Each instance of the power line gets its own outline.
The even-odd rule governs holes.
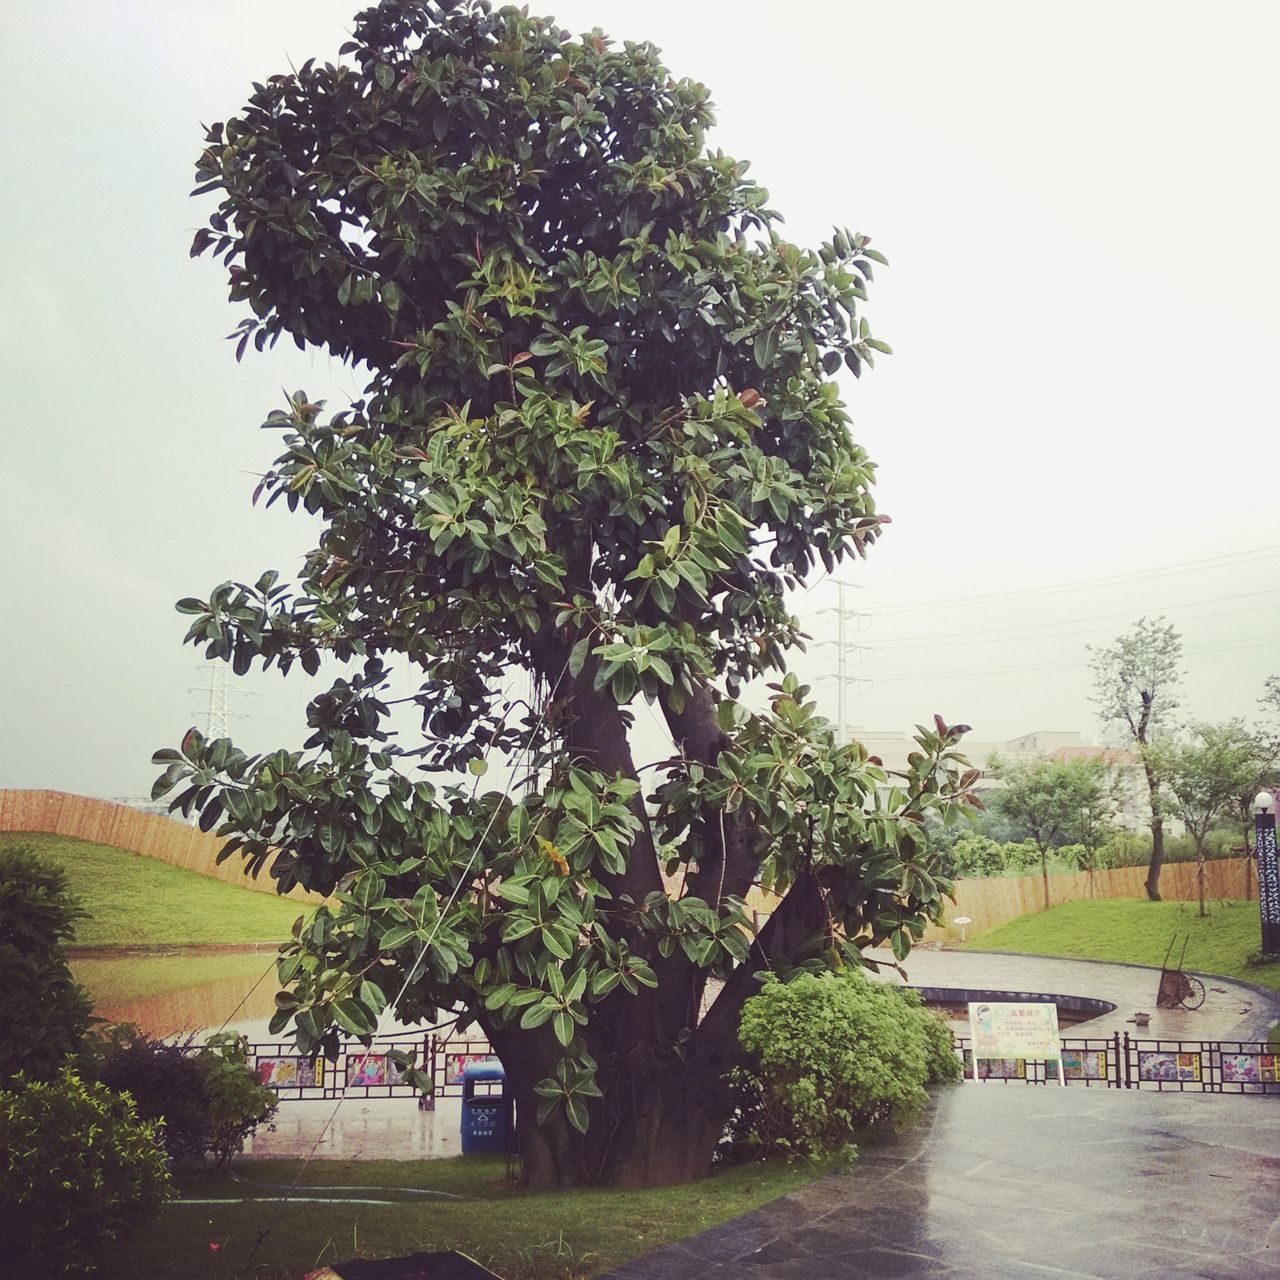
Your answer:
[[[899,605],[890,605],[868,610],[878,615],[912,612],[923,610],[971,606],[1073,592],[1099,587],[1125,585],[1214,568],[1234,567],[1280,556],[1280,543],[1261,547],[1123,573],[1070,581],[1039,587],[1013,589],[1001,592],[911,602]]]
[[[1035,635],[1008,635],[1002,633],[1019,632],[1058,625],[1055,621],[1021,626],[952,633],[941,633],[931,636],[895,637],[879,639],[870,648],[877,649],[883,646],[901,647],[932,646],[940,643],[955,644],[994,643],[1062,638],[1080,635],[1095,634],[1102,628],[1092,627],[1078,628]],[[1248,613],[1270,611],[1280,606],[1280,602],[1234,610],[1223,610],[1177,619],[1184,622],[1231,617]],[[1211,604],[1217,601],[1208,600],[1154,608],[1145,612],[1163,614],[1179,609]],[[1075,622],[1102,621],[1133,617],[1133,610],[1118,613],[1071,620]],[[1225,601],[1280,593],[1280,588],[1217,599]]]
[[[901,673],[889,673],[863,677],[871,682],[904,680],[915,680],[946,677],[951,678],[1042,671],[1088,668],[1088,661],[1066,661],[1015,665],[1003,665],[996,667]],[[1280,633],[1264,637],[1250,637],[1238,642],[1205,645],[1188,648],[1185,652],[1186,656],[1208,656],[1222,653],[1269,647],[1280,640]]]

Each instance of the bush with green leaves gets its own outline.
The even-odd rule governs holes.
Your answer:
[[[170,1160],[177,1164],[199,1164],[211,1159],[217,1168],[223,1168],[242,1150],[246,1138],[274,1115],[279,1102],[273,1090],[258,1083],[247,1062],[247,1050],[242,1036],[224,1033],[209,1037],[204,1045],[150,1038],[128,1023],[110,1028],[99,1041],[96,1053],[96,1077],[111,1089],[132,1096],[142,1118],[160,1124],[160,1140]]]
[[[926,1100],[925,1083],[958,1080],[960,1070],[946,1025],[909,990],[871,980],[858,970],[839,974],[803,974],[786,983],[770,979],[743,1008],[739,1041],[753,1062],[749,1070],[738,1072],[740,1106],[733,1133],[736,1144],[761,1152],[782,1151],[809,1156],[850,1154],[858,1130],[890,1121],[898,1129],[916,1120]]]
[[[959,878],[977,878],[997,876],[1012,872],[1020,873],[1032,866],[1038,856],[1036,848],[1031,842],[998,842],[982,834],[970,833],[957,839],[951,853],[954,875]]]
[[[51,1082],[19,1079],[0,1095],[0,1253],[7,1275],[29,1277],[90,1275],[98,1269],[108,1248],[146,1222],[170,1194],[170,1181],[155,1125],[139,1119],[133,1100],[97,1082],[85,1082],[66,1066]]]
[[[85,991],[73,981],[64,949],[83,913],[69,893],[65,872],[41,859],[28,845],[16,844],[0,850],[0,1082],[20,1073],[31,1079],[50,1079],[67,1058],[79,1051],[91,1019],[91,1003]]]

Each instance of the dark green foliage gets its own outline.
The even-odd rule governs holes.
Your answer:
[[[210,1160],[220,1169],[242,1150],[245,1139],[276,1113],[278,1101],[274,1091],[258,1083],[247,1063],[243,1039],[233,1034],[214,1036],[200,1046],[191,1039],[177,1042],[150,1038],[129,1024],[109,1028],[94,1049],[94,1076],[116,1092],[127,1092],[135,1101],[141,1119],[161,1122],[160,1139],[171,1162],[194,1165]]]
[[[30,1079],[50,1079],[62,1062],[79,1050],[91,1019],[91,1004],[85,992],[72,979],[64,950],[83,914],[68,893],[65,873],[43,861],[25,844],[0,848],[0,1083],[21,1071]]]
[[[0,1092],[0,1269],[5,1275],[41,1280],[45,1277],[88,1275],[97,1270],[109,1248],[151,1218],[169,1193],[169,1177],[154,1125],[139,1120],[132,1100],[96,1083],[82,1082],[70,1068],[64,1068],[52,1082],[18,1080],[10,1090]]]
[[[743,1006],[740,1041],[752,1060],[752,1068],[738,1074],[745,1106],[735,1122],[734,1138],[740,1143],[764,1152],[778,1150],[811,1156],[850,1153],[859,1130],[888,1121],[900,1129],[917,1117],[926,1100],[924,1083],[958,1081],[961,1073],[946,1024],[922,1005],[916,993],[885,983],[868,980],[859,970],[842,974],[802,975],[787,984],[771,980]]]
[[[903,956],[939,909],[948,885],[922,847],[925,816],[962,809],[977,776],[957,750],[963,729],[936,719],[894,787],[860,744],[841,744],[784,662],[801,637],[784,596],[817,563],[830,569],[867,551],[885,525],[870,494],[873,466],[854,439],[832,373],[842,364],[857,374],[888,347],[873,336],[861,309],[878,255],[865,236],[838,229],[816,252],[788,244],[745,164],[705,147],[712,116],[705,87],[669,76],[653,46],[566,35],[554,22],[479,1],[387,0],[357,17],[342,66],[313,62],[263,81],[239,115],[210,129],[197,176],[219,204],[192,247],[227,264],[233,301],[247,303],[239,350],[287,335],[369,369],[366,397],[332,414],[300,392],[265,422],[282,440],[258,493],[318,516],[321,536],[296,585],[271,572],[180,602],[192,642],[242,673],[255,663],[316,673],[325,657],[354,663],[310,704],[305,750],[252,756],[192,731],[179,749],[159,752],[156,790],[281,883],[339,893],[302,928],[282,961],[279,1029],[291,1021],[307,1051],[371,1033],[390,1000],[408,1020],[457,1006],[479,1021],[502,1055],[519,1098],[525,1167],[534,1179],[665,1181],[704,1172],[729,1099],[720,1081],[757,968],[859,963],[862,941],[889,942]],[[629,742],[640,697],[669,731],[674,749],[660,773],[640,773]],[[761,880],[779,891],[783,905],[756,937],[744,897]],[[393,693],[421,711],[420,742],[390,736]],[[768,708],[754,713],[736,699],[746,681],[773,674]],[[479,790],[489,764],[519,780],[513,791]],[[533,676],[533,705],[510,700],[513,674]],[[710,977],[727,979],[705,1019],[695,1016]]]

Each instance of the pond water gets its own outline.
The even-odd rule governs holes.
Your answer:
[[[232,1026],[253,1038],[265,1038],[277,988],[274,973],[275,947],[191,947],[160,950],[71,952],[72,975],[87,989],[94,1002],[96,1015],[110,1022],[132,1022],[153,1037],[218,1028],[233,1016]]]
[[[275,973],[276,947],[268,945],[231,947],[200,946],[156,949],[73,950],[69,957],[74,978],[85,987],[93,1001],[95,1015],[111,1023],[130,1022],[152,1037],[163,1037],[219,1030],[225,1024],[256,1042],[292,1038],[287,1031],[282,1036],[271,1036],[268,1029],[278,988]],[[385,1023],[384,1034],[407,1029],[395,1020]]]

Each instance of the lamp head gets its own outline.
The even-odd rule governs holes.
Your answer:
[[[1253,801],[1252,807],[1255,814],[1265,814],[1274,811],[1275,799],[1270,792],[1263,790],[1258,792]]]

